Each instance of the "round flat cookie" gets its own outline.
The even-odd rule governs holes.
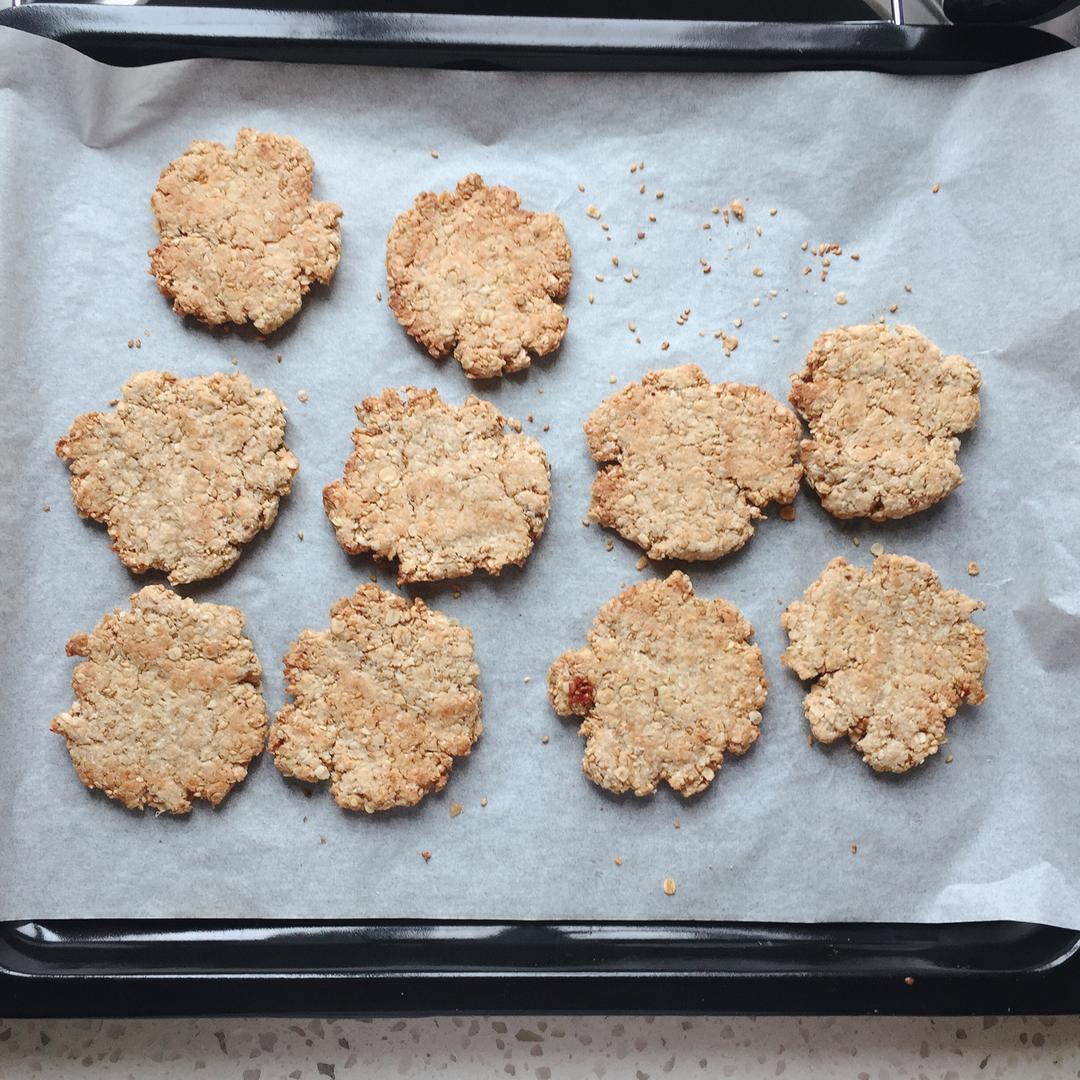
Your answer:
[[[846,735],[875,771],[901,773],[923,762],[946,741],[946,723],[963,703],[978,704],[986,698],[981,681],[988,659],[983,630],[970,621],[973,613],[985,605],[956,590],[944,590],[930,566],[904,556],[879,556],[869,572],[836,557],[799,600],[787,607],[780,620],[791,642],[780,660],[803,680],[816,679],[803,704],[813,737],[828,744]]]
[[[333,203],[312,201],[313,162],[306,148],[293,138],[243,128],[237,135],[235,151],[217,142],[197,141],[163,170],[150,202],[161,241],[150,253],[152,275],[179,315],[190,315],[212,326],[252,323],[262,335],[273,332],[299,312],[303,298],[314,282],[329,283],[340,258],[340,207]]]
[[[566,330],[567,318],[558,302],[566,296],[571,280],[571,252],[562,221],[554,214],[520,210],[520,195],[506,187],[487,187],[480,176],[473,173],[459,182],[454,192],[420,194],[413,208],[398,216],[388,236],[386,263],[390,306],[401,325],[437,359],[452,352],[470,378],[493,377],[529,367],[532,355],[544,356],[558,347]]]
[[[55,453],[69,464],[73,500],[81,515],[105,523],[121,562],[138,574],[154,568],[167,572],[170,583],[187,583],[221,574],[238,559],[243,544],[274,522],[281,497],[288,493],[299,462],[284,444],[285,409],[272,390],[255,388],[242,373],[180,379],[167,372],[141,372],[127,381],[115,411],[83,414],[75,419],[67,436],[59,440]]]
[[[754,532],[754,522],[764,516],[761,509],[771,501],[791,504],[797,493],[802,471],[797,458],[801,428],[796,415],[759,387],[733,383],[711,384],[700,367],[691,364],[647,374],[640,383],[631,384],[602,403],[584,424],[592,458],[604,464],[593,483],[590,517],[640,546],[653,559],[709,560],[719,558],[743,546]]]
[[[270,748],[281,773],[310,783],[330,779],[333,798],[345,809],[371,812],[412,805],[446,785],[455,757],[467,755],[482,732],[480,691],[471,632],[446,615],[370,584],[332,605],[329,631],[304,630],[285,656],[286,692],[296,700],[279,711],[270,734]]]
[[[973,427],[979,416],[980,371],[961,355],[944,356],[938,347],[911,326],[874,324],[840,328],[821,334],[812,347],[803,370],[792,378],[791,402],[809,425],[812,437],[801,444],[806,479],[819,494],[823,507],[838,518],[866,517],[878,521],[908,516],[939,502],[963,481],[955,457],[960,445],[956,435]]]
[[[627,589],[601,607],[582,650],[566,652],[551,665],[548,676],[549,699],[558,715],[585,717],[579,732],[587,739],[582,769],[591,780],[610,791],[644,796],[654,792],[662,780],[686,797],[704,790],[714,778],[726,752],[741,756],[757,740],[767,691],[760,649],[749,642],[754,629],[736,608],[722,599],[706,600],[695,597],[689,577],[677,570],[665,580],[653,580]]]
[[[236,608],[184,599],[164,586],[147,586],[131,597],[129,612],[117,609],[105,615],[90,634],[76,634],[67,644],[67,655],[85,657],[71,678],[77,701],[52,721],[51,729],[64,737],[75,768],[83,783],[134,810],[149,806],[160,812],[187,814],[195,797],[217,806],[235,785],[246,777],[249,763],[263,750],[267,726],[266,707],[261,694],[261,668],[249,639],[243,634],[244,616]]]
[[[355,450],[346,463],[343,478],[324,489],[324,507],[343,549],[353,554],[369,552],[382,559],[398,559],[398,582],[430,581],[469,575],[479,568],[496,575],[506,564],[522,565],[544,528],[550,504],[550,471],[544,451],[535,439],[506,429],[507,422],[490,403],[469,396],[461,407],[446,404],[435,390],[389,389],[363,401],[356,411],[360,425],[353,433]]]

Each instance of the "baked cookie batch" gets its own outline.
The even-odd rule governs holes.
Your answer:
[[[259,664],[238,610],[149,585],[68,643],[76,702],[53,720],[84,783],[133,808],[183,814],[200,798],[219,805],[267,743],[281,773],[310,783],[325,781],[340,807],[370,813],[414,804],[448,782],[454,758],[469,754],[483,728],[472,632],[424,604],[366,584],[331,606],[327,628],[301,632],[283,661],[288,702],[269,726]],[[917,513],[946,497],[961,481],[958,436],[978,421],[980,372],[968,359],[947,354],[910,326],[840,326],[819,336],[792,385],[789,408],[756,386],[713,382],[693,363],[651,373],[605,400],[583,424],[588,448],[598,465],[588,514],[656,559],[716,560],[746,545],[769,504],[791,505],[804,478],[832,516],[883,521]],[[240,373],[180,379],[167,372],[142,372],[128,379],[112,411],[79,415],[55,449],[68,466],[78,513],[105,524],[118,556],[131,571],[161,570],[175,586],[214,577],[238,561],[244,544],[271,525],[300,465],[286,445],[283,403]],[[550,665],[547,690],[556,713],[581,718],[585,775],[608,791],[648,796],[663,782],[688,797],[710,786],[726,755],[742,756],[758,739],[768,686],[752,626],[732,603],[696,596],[685,572],[628,587],[600,608],[583,648],[565,652]],[[342,549],[397,563],[398,584],[442,580],[523,565],[544,529],[551,502],[550,468],[542,446],[478,396],[448,404],[435,390],[388,388],[358,404],[353,453],[322,499]],[[875,771],[902,773],[936,753],[959,706],[981,702],[988,651],[972,616],[983,604],[941,584],[932,568],[909,557],[879,554],[869,571],[837,557],[780,618],[790,642],[780,661],[811,685],[803,703],[812,738],[827,743],[845,737]],[[329,283],[340,258],[340,206],[312,200],[312,157],[295,139],[242,129],[233,148],[200,140],[163,170],[151,202],[161,242],[150,252],[151,272],[179,315],[271,333],[297,314],[313,283]],[[565,333],[572,256],[562,220],[521,208],[519,194],[473,175],[443,194],[422,193],[390,228],[386,257],[390,308],[404,329],[436,358],[452,354],[471,380],[518,371],[558,347]]]

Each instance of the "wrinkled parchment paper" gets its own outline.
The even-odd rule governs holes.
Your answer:
[[[0,917],[314,917],[635,918],[763,920],[1037,920],[1080,927],[1080,801],[1078,797],[1080,368],[1076,361],[1080,264],[1080,55],[967,78],[906,78],[860,73],[707,76],[465,73],[200,61],[114,71],[47,41],[0,30],[0,352],[3,362],[0,726]],[[444,791],[416,808],[372,817],[341,812],[325,790],[282,780],[266,754],[216,813],[202,804],[186,820],[134,813],[82,787],[49,720],[73,700],[64,643],[146,582],[121,567],[101,526],[78,519],[54,445],[77,413],[105,407],[133,371],[160,368],[188,377],[235,366],[283,397],[301,472],[273,530],[251,543],[231,573],[183,592],[241,607],[263,665],[270,712],[282,704],[281,656],[302,627],[325,627],[330,603],[367,579],[372,563],[340,552],[319,500],[349,453],[354,403],[388,385],[436,385],[449,401],[480,392],[540,437],[552,462],[554,497],[549,527],[524,569],[416,591],[475,631],[487,731]],[[695,360],[714,378],[756,382],[781,398],[818,331],[883,315],[916,325],[947,349],[971,356],[984,372],[983,418],[960,452],[966,483],[939,507],[898,524],[837,523],[803,490],[794,523],[771,514],[742,553],[688,569],[700,595],[728,597],[754,622],[771,683],[760,742],[699,797],[612,798],[582,778],[576,728],[552,715],[545,694],[546,667],[561,650],[580,645],[598,607],[623,586],[670,568],[635,569],[639,550],[582,522],[593,472],[580,425],[602,398],[651,369]],[[905,777],[875,776],[847,746],[808,747],[800,683],[781,666],[780,613],[837,553],[867,566],[872,542],[931,562],[945,582],[986,601],[989,700],[952,720],[947,750]],[[299,318],[267,343],[180,321],[146,272],[154,235],[147,203],[159,170],[197,137],[230,141],[244,124],[297,135],[316,160],[316,196],[343,204],[343,258],[333,285],[310,296]],[[519,190],[526,206],[562,214],[575,252],[569,331],[559,354],[501,382],[469,385],[455,362],[434,363],[406,336],[380,300],[386,231],[421,189],[444,190],[472,170]],[[800,241],[842,244],[826,283]],[[726,226],[711,207],[743,200],[747,221]],[[738,335],[739,348],[726,360],[715,329]]]

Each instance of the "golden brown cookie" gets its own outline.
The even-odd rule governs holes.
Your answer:
[[[197,141],[163,170],[150,202],[161,241],[151,252],[151,273],[180,316],[191,315],[212,326],[251,323],[261,334],[269,334],[297,314],[313,282],[329,283],[340,258],[340,206],[311,200],[313,163],[307,149],[293,138],[243,128],[237,135],[235,151],[217,142]]]
[[[558,302],[566,296],[571,278],[571,253],[562,221],[554,214],[520,210],[520,196],[508,187],[487,187],[480,176],[472,173],[459,182],[455,192],[423,193],[416,198],[414,207],[397,217],[388,237],[386,263],[390,306],[401,325],[437,359],[452,352],[470,378],[492,377],[529,367],[532,355],[544,356],[559,346],[568,320]]]
[[[482,732],[480,691],[471,632],[446,615],[428,608],[421,599],[410,601],[372,585],[361,586],[354,595],[332,605],[329,631],[304,630],[285,656],[286,692],[296,700],[279,711],[270,735],[270,748],[281,773],[310,783],[330,779],[333,798],[345,809],[371,812],[415,804],[428,793],[445,787],[455,757],[467,755]]]
[[[943,590],[933,568],[906,556],[882,555],[869,572],[840,558],[833,559],[800,600],[790,604],[780,619],[791,643],[780,660],[802,679],[817,679],[805,698],[804,709],[814,738],[828,744],[845,735],[875,771],[902,773],[924,761],[946,741],[946,723],[963,703],[978,704],[986,698],[981,681],[988,659],[983,630],[970,621],[973,613],[985,605],[956,590]]]
[[[347,462],[343,478],[324,489],[324,507],[342,547],[351,554],[370,552],[380,559],[399,559],[398,582],[430,581],[468,575],[479,568],[496,575],[506,564],[522,565],[544,528],[550,504],[549,464],[540,444],[531,437],[505,430],[507,422],[491,404],[470,395],[462,406],[448,405],[435,390],[385,389],[380,396],[365,399],[356,411],[360,425],[353,433],[355,450]]]
[[[204,798],[216,807],[247,774],[248,765],[263,749],[267,726],[266,708],[261,693],[261,669],[249,639],[243,633],[244,617],[237,608],[185,599],[163,586],[152,585],[132,595],[128,613],[118,608],[105,615],[90,634],[78,633],[67,644],[67,655],[85,657],[71,678],[77,701],[52,721],[51,729],[64,737],[76,770],[83,783],[134,810],[149,806],[160,812],[188,814],[194,798]]]
[[[590,517],[642,547],[652,559],[714,560],[744,546],[768,502],[791,503],[796,496],[802,471],[797,458],[801,426],[793,413],[760,388],[736,383],[710,383],[700,367],[690,364],[651,373],[605,400],[584,424],[592,458],[604,464],[593,483]]]
[[[792,378],[791,402],[810,425],[811,438],[802,443],[802,460],[808,481],[818,493],[825,509],[839,518],[867,517],[877,521],[908,516],[939,502],[963,481],[955,459],[960,443],[956,435],[973,427],[979,416],[980,371],[961,355],[944,356],[938,347],[911,326],[875,324],[840,328],[821,334],[812,347],[803,370]]]
[[[695,597],[690,579],[678,570],[664,580],[654,580],[628,588],[600,608],[583,649],[564,653],[551,666],[548,677],[549,698],[558,715],[585,717],[579,732],[587,739],[582,769],[593,782],[615,793],[652,794],[663,780],[686,797],[706,789],[720,767],[725,752],[741,756],[757,740],[767,689],[760,649],[749,642],[754,628],[733,605],[721,599],[706,600]]]
[[[115,411],[83,414],[75,419],[67,436],[59,440],[55,452],[70,465],[72,497],[81,515],[105,523],[119,558],[133,572],[161,569],[175,585],[219,575],[238,559],[242,545],[274,522],[281,497],[288,493],[299,462],[284,444],[285,410],[271,389],[257,389],[240,373],[180,379],[167,372],[143,372],[127,380]]]

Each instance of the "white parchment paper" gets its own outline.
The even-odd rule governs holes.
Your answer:
[[[410,917],[806,920],[1032,919],[1080,927],[1080,801],[1077,790],[1080,594],[1077,312],[1080,295],[1080,56],[1068,55],[969,78],[904,78],[861,73],[709,76],[464,73],[199,61],[128,70],[107,69],[55,44],[0,30],[0,432],[3,655],[0,670],[0,917]],[[341,812],[325,790],[282,780],[266,754],[216,813],[201,805],[186,820],[135,813],[83,789],[49,720],[73,700],[64,643],[142,585],[112,554],[103,527],[78,519],[54,445],[78,412],[104,408],[133,371],[164,368],[187,377],[235,365],[289,403],[288,440],[302,468],[273,530],[250,545],[231,573],[183,592],[241,607],[263,665],[270,712],[282,704],[281,656],[301,628],[325,626],[329,604],[368,578],[372,563],[340,552],[319,497],[349,454],[354,403],[388,385],[436,385],[449,401],[479,391],[541,438],[553,466],[554,501],[547,531],[523,570],[415,591],[474,629],[481,668],[486,733],[445,790],[414,809],[369,817]],[[580,424],[605,396],[651,369],[695,360],[713,377],[755,382],[781,398],[818,331],[887,314],[890,304],[945,348],[971,356],[984,372],[983,418],[960,452],[966,483],[939,507],[898,524],[837,523],[804,490],[791,524],[771,515],[742,553],[688,569],[700,595],[729,597],[754,622],[771,683],[760,742],[698,797],[611,798],[580,775],[581,739],[546,704],[545,669],[562,649],[579,646],[598,607],[624,585],[671,568],[635,569],[638,549],[582,524],[593,474]],[[837,553],[866,565],[876,542],[932,563],[945,581],[987,602],[989,701],[951,721],[948,749],[906,777],[875,776],[848,747],[808,747],[800,683],[780,666],[780,613]],[[297,135],[316,160],[316,196],[343,204],[343,258],[336,278],[272,341],[214,333],[176,318],[146,272],[154,235],[147,203],[159,170],[197,137],[230,141],[244,124]],[[569,332],[559,353],[504,381],[469,385],[456,364],[430,361],[379,302],[386,231],[419,190],[446,189],[471,170],[519,190],[526,206],[562,214],[575,252]],[[800,241],[841,243],[825,284]],[[742,198],[748,220],[725,227],[710,209]],[[741,340],[730,360],[712,334],[721,327]],[[584,212],[595,203],[610,230]]]

